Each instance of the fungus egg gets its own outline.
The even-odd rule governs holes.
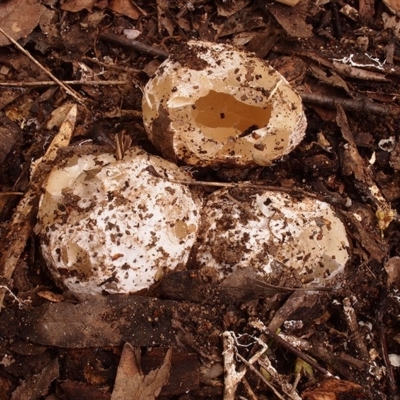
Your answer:
[[[39,207],[37,230],[41,238],[41,250],[55,281],[76,293],[92,294],[105,292],[112,293],[133,293],[147,288],[168,271],[184,267],[196,237],[202,200],[187,186],[172,181],[191,178],[172,163],[136,148],[130,148],[122,160],[117,160],[113,154],[71,155],[53,168],[45,184]]]
[[[295,198],[286,193],[242,187],[215,191],[207,200],[202,210],[202,221],[192,255],[197,267],[212,267],[218,271],[221,280],[240,268],[249,269],[264,277],[272,273],[276,276],[293,276],[301,280],[304,284],[313,283],[321,284],[343,272],[346,263],[350,256],[349,243],[344,225],[329,204],[310,197]]]
[[[300,96],[290,85],[285,78],[265,61],[248,52],[238,50],[230,45],[196,41],[189,41],[162,63],[154,76],[144,88],[142,107],[144,124],[149,138],[168,160],[198,166],[244,166],[267,165],[287,154],[301,141],[305,134],[306,120]]]

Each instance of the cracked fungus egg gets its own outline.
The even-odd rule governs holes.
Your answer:
[[[122,160],[117,161],[113,154],[70,156],[52,170],[45,185],[39,208],[39,229],[42,253],[56,282],[64,285],[73,292],[93,294],[105,291],[109,293],[132,293],[147,288],[168,271],[184,266],[196,237],[200,214],[201,199],[186,186],[168,181],[183,179],[187,180],[188,176],[175,165],[156,156],[152,156],[137,148],[130,148]]]
[[[198,238],[193,250],[193,258],[199,267],[213,267],[218,271],[221,279],[240,268],[251,268],[263,277],[270,273],[274,276],[295,276],[305,283],[326,283],[325,280],[336,276],[343,271],[349,256],[349,243],[344,225],[334,212],[330,205],[309,197],[298,199],[285,193],[248,188],[218,190],[209,197],[202,210],[202,223],[199,229]]]
[[[203,42],[190,41],[168,59],[162,63],[155,75],[148,83],[144,90],[142,106],[144,123],[149,138],[165,157],[175,162],[180,161],[190,165],[203,166],[233,165],[238,166],[269,165],[275,160],[290,152],[302,139],[305,133],[306,121],[301,99],[284,77],[264,61],[253,55],[228,45]]]

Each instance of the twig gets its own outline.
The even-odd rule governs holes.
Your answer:
[[[71,88],[70,88],[61,81],[56,77],[41,64],[27,51],[16,41],[10,36],[1,28],[0,27],[0,32],[5,36],[22,52],[33,62],[40,68],[49,76],[70,95],[77,101],[84,106],[84,102],[82,98]]]
[[[337,105],[341,105],[345,110],[353,112],[358,112],[368,114],[368,113],[380,115],[396,115],[400,114],[400,107],[396,107],[388,104],[378,104],[364,98],[359,100],[348,99],[335,97],[329,97],[322,95],[312,93],[308,93],[299,91],[299,93],[304,103],[312,104],[328,108],[334,109]]]
[[[387,293],[385,292],[380,302],[380,306],[376,314],[377,316],[377,321],[379,338],[381,346],[382,356],[387,371],[388,383],[389,389],[392,395],[394,400],[398,400],[400,398],[399,394],[398,387],[391,363],[389,357],[386,338],[385,331],[385,325],[383,319],[384,311],[387,306],[386,301]]]
[[[246,373],[246,368],[242,368],[238,371],[236,370],[235,357],[237,353],[235,345],[235,341],[232,333],[227,331],[222,334],[223,340],[223,345],[224,353],[223,351],[224,361],[224,400],[234,400],[236,391],[239,384],[242,379]]]
[[[349,330],[354,337],[354,343],[360,355],[363,360],[368,360],[369,356],[367,347],[363,341],[362,335],[359,329],[359,325],[357,321],[356,313],[354,309],[351,304],[349,297],[343,298],[343,310],[346,322]]]
[[[92,81],[73,80],[69,81],[59,81],[66,85],[81,85],[102,86],[123,85],[128,83],[128,81],[113,80],[107,81],[102,81],[98,80]],[[0,82],[0,87],[37,87],[54,86],[59,83],[52,81],[40,81],[38,82]]]
[[[242,383],[244,387],[247,392],[248,398],[251,400],[256,400],[258,399],[245,376],[244,378],[243,376]]]
[[[22,301],[16,296],[15,295],[10,289],[10,288],[4,285],[0,285],[0,290],[8,292],[11,297],[12,297],[14,301],[18,303],[18,306],[21,310],[23,307],[23,306],[30,302],[29,301],[29,300]]]
[[[0,192],[0,196],[19,196],[24,194],[23,192],[19,192],[15,191],[17,192],[9,191],[11,192]]]
[[[158,57],[163,60],[168,58],[168,53],[163,50],[152,47],[141,42],[135,40],[131,40],[116,34],[108,33],[101,33],[99,36],[100,39],[115,43],[122,46],[128,47],[130,48],[146,54]]]
[[[279,393],[272,384],[268,382],[262,374],[248,361],[238,353],[236,355],[237,359],[238,358],[247,366],[251,369],[251,371],[257,375],[274,393],[277,397],[277,398],[281,400],[285,400]]]
[[[309,364],[315,369],[327,376],[332,377],[332,375],[329,371],[322,367],[317,363],[310,357],[304,353],[298,350],[293,346],[285,340],[275,333],[270,331],[259,319],[250,323],[250,325],[264,333],[274,339],[275,341]]]
[[[289,193],[293,195],[294,193],[303,195],[304,196],[308,196],[314,198],[319,198],[315,193],[308,192],[302,189],[296,188],[288,188],[276,186],[272,186],[259,184],[252,184],[249,182],[231,183],[223,182],[201,181],[185,180],[181,180],[169,179],[169,182],[189,185],[194,186],[207,186],[212,187],[235,188],[256,188],[264,190],[278,191],[283,192]]]

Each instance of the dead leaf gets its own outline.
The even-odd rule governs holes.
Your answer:
[[[367,394],[361,386],[357,384],[348,381],[330,378],[317,385],[319,386],[314,389],[306,391],[302,393],[302,400],[339,400],[345,398],[354,399],[367,399],[369,398]]]
[[[239,12],[234,14],[227,19],[224,23],[219,26],[215,39],[221,38],[229,35],[236,34],[247,31],[251,31],[257,29],[264,28],[266,25],[262,16],[263,15],[255,15],[249,13],[248,9],[244,9]]]
[[[307,9],[309,5],[307,0],[301,0],[295,7],[291,8],[285,5],[276,3],[268,6],[268,10],[275,18],[289,36],[300,38],[308,38],[313,36],[312,25],[306,23],[306,18],[309,13]]]
[[[60,8],[65,11],[72,12],[78,12],[84,9],[89,10],[87,11],[91,12],[93,7],[97,2],[97,0],[68,0],[63,4],[62,4]]]
[[[11,400],[35,400],[40,398],[45,395],[49,393],[49,388],[52,382],[59,377],[59,368],[58,359],[56,358],[48,365],[38,374],[34,375],[28,380],[24,381],[12,394]]]
[[[354,185],[362,194],[371,200],[379,207],[385,210],[391,210],[390,206],[377,186],[373,178],[371,169],[368,163],[363,159],[359,153],[345,113],[342,106],[337,105],[337,114],[336,121],[340,128],[344,139],[348,142],[344,147],[341,153],[343,175],[348,176],[353,175],[355,179]]]
[[[14,39],[18,40],[29,35],[38,24],[42,11],[42,7],[39,0],[13,0],[9,1],[0,1],[0,25],[3,30]],[[0,46],[10,45],[10,41],[2,34],[0,32]]]
[[[366,229],[366,225],[365,221],[359,220],[360,213],[358,207],[352,206],[349,211],[340,211],[346,218],[355,229],[356,230],[353,234],[360,243],[363,248],[370,254],[372,258],[380,262],[387,256],[388,246],[383,242],[375,235],[373,233]]]
[[[137,20],[140,16],[148,14],[138,6],[136,5],[134,1],[128,0],[111,0],[109,5],[108,8],[115,12],[128,17],[134,20]]]
[[[163,363],[158,369],[150,371],[147,375],[143,374],[140,364],[141,360],[141,349],[133,346],[128,343],[125,343],[118,368],[113,392],[110,400],[123,400],[127,399],[134,400],[154,400],[159,394],[163,386],[167,384],[169,377],[171,364],[172,350],[171,348],[168,350]]]
[[[54,293],[50,291],[44,290],[45,291],[41,291],[37,292],[37,295],[51,302],[56,303],[60,302],[64,300],[64,296],[63,295]]]
[[[170,11],[168,6],[168,2],[165,0],[157,0],[157,6],[158,26],[158,30],[160,34],[164,29],[168,32],[169,36],[173,36],[173,33],[175,25],[173,22],[173,17]]]
[[[393,285],[394,288],[399,289],[400,289],[400,257],[396,256],[389,259],[384,266],[385,269],[388,276],[387,281],[387,283],[389,287]]]
[[[383,2],[394,14],[399,15],[400,13],[400,0],[383,0]]]
[[[349,93],[349,88],[346,82],[332,70],[329,71],[329,74],[326,72],[321,68],[315,64],[309,64],[309,69],[313,76],[322,82],[326,83],[330,85],[342,88],[348,93]]]
[[[245,8],[250,2],[250,0],[237,0],[233,1],[219,0],[221,1],[217,1],[217,11],[220,16],[229,17]]]

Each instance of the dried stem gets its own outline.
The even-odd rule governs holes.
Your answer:
[[[82,98],[71,88],[70,88],[56,77],[41,64],[27,51],[16,41],[1,28],[0,27],[0,32],[5,36],[23,53],[49,76],[61,87],[66,91],[66,93],[70,95],[77,101],[84,106],[84,102]]]
[[[235,345],[235,340],[231,332],[226,331],[222,334],[223,340],[223,346],[224,350],[223,354],[224,358],[224,374],[225,378],[224,385],[224,400],[234,400],[236,391],[239,384],[246,373],[246,369],[244,367],[239,371],[236,370],[235,356],[237,353]]]
[[[92,81],[74,80],[69,81],[59,81],[65,85],[79,85],[102,86],[124,85],[128,83],[128,81],[114,80],[104,81],[96,80]],[[0,87],[39,87],[54,86],[58,84],[58,82],[52,81],[39,81],[35,82],[0,82]]]
[[[341,105],[346,111],[355,112],[359,112],[366,115],[370,113],[380,115],[400,115],[400,107],[396,107],[389,104],[381,104],[375,103],[365,98],[357,100],[334,97],[311,93],[302,92],[298,91],[304,103],[311,104],[328,108],[335,109],[337,105]]]
[[[128,39],[122,36],[110,33],[102,33],[99,35],[100,39],[115,43],[119,45],[131,48],[142,53],[158,57],[163,60],[168,57],[168,53],[163,50],[152,47],[138,41]]]
[[[283,192],[294,194],[299,194],[310,197],[315,198],[319,197],[314,193],[308,192],[304,190],[297,188],[288,188],[276,186],[272,186],[259,184],[253,184],[249,182],[234,183],[220,182],[199,181],[187,180],[181,180],[169,179],[170,182],[189,185],[196,186],[201,186],[235,188],[256,188],[264,190],[278,191]]]
[[[327,376],[332,377],[332,375],[329,371],[322,367],[318,364],[310,357],[306,354],[300,351],[293,346],[285,340],[275,333],[270,331],[261,321],[257,320],[257,321],[250,322],[252,326],[257,329],[264,333],[268,336],[274,339],[275,341],[309,364],[315,369]]]

